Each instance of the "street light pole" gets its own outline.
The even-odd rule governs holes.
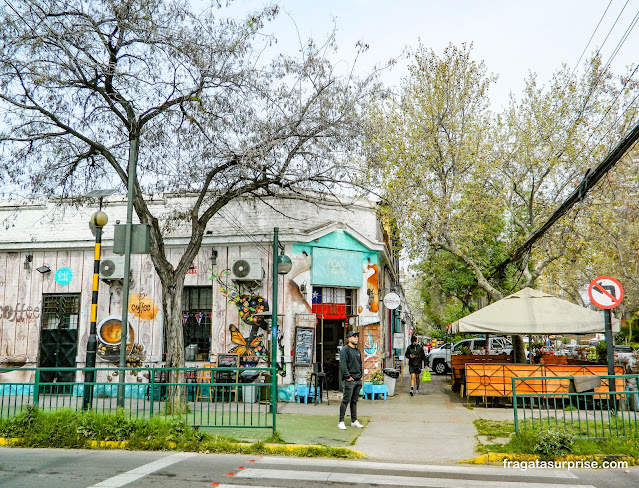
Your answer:
[[[91,318],[90,327],[90,331],[87,344],[86,365],[83,398],[83,411],[92,408],[93,392],[93,388],[95,380],[95,369],[97,344],[96,333],[97,311],[98,292],[100,263],[102,229],[108,223],[108,216],[103,211],[98,211],[93,214],[91,218],[91,223],[95,228],[94,266],[92,292]]]
[[[271,395],[273,419],[273,430],[275,433],[276,424],[277,402],[277,362],[278,330],[278,275],[286,275],[292,268],[292,261],[288,256],[279,253],[279,236],[278,238],[279,227],[274,227],[273,248],[272,281],[273,295],[272,299],[271,338],[271,366],[272,376]]]
[[[277,301],[278,295],[278,260],[279,252],[278,227],[274,227],[273,248],[272,279],[272,302],[271,339],[271,388],[272,418],[273,432],[276,432],[277,397],[277,369],[276,365],[277,357],[277,323],[278,305]]]
[[[133,201],[136,179],[136,170],[138,155],[138,144],[136,139],[130,140],[128,171],[127,215],[124,254],[125,258],[124,265],[124,275],[122,305],[121,334],[119,365],[120,369],[119,374],[119,380],[117,404],[119,408],[124,408],[125,389],[126,365],[126,355],[128,332],[128,310],[130,279],[130,271],[132,232]]]

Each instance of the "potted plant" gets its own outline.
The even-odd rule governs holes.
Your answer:
[[[383,384],[384,380],[381,370],[376,370],[371,377],[371,380],[372,384],[377,384],[375,385]]]

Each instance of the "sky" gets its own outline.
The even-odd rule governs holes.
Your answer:
[[[361,72],[400,54],[404,48],[415,48],[421,39],[422,44],[440,54],[449,43],[460,45],[464,42],[473,44],[473,59],[484,61],[488,72],[498,75],[498,81],[489,94],[495,110],[507,104],[509,93],[521,94],[526,76],[535,72],[544,85],[564,62],[572,70],[586,48],[585,59],[600,48],[604,62],[608,60],[626,31],[639,13],[639,0],[537,0],[533,2],[517,0],[283,0],[277,2],[283,11],[278,19],[265,29],[278,37],[280,49],[294,48],[298,43],[296,28],[303,39],[312,36],[322,40],[331,30],[335,21],[338,31],[337,40],[344,63],[351,63],[356,42],[360,40],[370,45],[370,49],[358,62]],[[613,71],[620,74],[625,73],[627,67],[639,63],[639,25],[633,29],[611,64]],[[405,60],[384,76],[383,82],[396,86],[407,72]],[[237,0],[233,8],[246,11],[268,4],[260,0]]]

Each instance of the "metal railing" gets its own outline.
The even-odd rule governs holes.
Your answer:
[[[636,387],[628,385],[634,380],[635,386],[639,379],[639,375],[601,375],[601,386],[592,391],[576,393],[570,392],[568,387],[574,376],[512,377],[514,426],[516,433],[526,430],[534,431],[552,428],[566,430],[583,439],[600,439],[612,437],[622,437],[639,432],[639,394]],[[618,391],[610,391],[609,383],[614,378]],[[621,382],[623,386],[619,388]]]
[[[197,427],[265,428],[275,430],[276,420],[273,398],[277,399],[277,393],[272,391],[277,382],[274,368],[163,368],[126,368],[112,367],[107,369],[103,368],[26,368],[14,369],[0,368],[0,374],[12,372],[14,377],[0,383],[0,418],[10,418],[19,414],[30,405],[36,405],[44,411],[53,411],[61,409],[83,410],[85,388],[92,388],[90,408],[99,413],[113,413],[119,410],[117,405],[118,389],[124,388],[124,412],[132,418],[149,418],[157,416],[181,417],[187,424]],[[270,374],[271,382],[243,382],[238,380],[239,372],[254,371],[263,377],[265,373]],[[75,382],[43,381],[61,372],[74,372]],[[183,383],[169,383],[170,372],[183,370],[187,380]],[[117,376],[121,374],[135,376],[137,380],[120,385]],[[83,381],[87,371],[95,371],[96,380],[92,385]],[[178,393],[186,400],[181,409],[174,401]]]

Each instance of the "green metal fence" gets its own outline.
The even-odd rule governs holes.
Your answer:
[[[512,383],[515,433],[526,430],[534,431],[551,428],[567,430],[584,439],[601,439],[611,437],[622,437],[639,431],[639,394],[636,387],[639,375],[619,375],[613,376],[601,375],[601,383],[605,390],[600,388],[596,391],[577,393],[570,392],[565,388],[557,388],[550,393],[546,385],[550,382],[555,388],[562,379],[565,385],[571,382],[573,376],[533,377],[512,377]],[[624,386],[618,391],[610,391],[608,386],[613,377],[617,384],[622,380]],[[533,392],[529,391],[522,392],[524,385],[534,385]]]
[[[187,424],[200,427],[264,428],[274,430],[276,410],[273,399],[277,400],[275,370],[271,368],[111,368],[40,368],[0,369],[5,382],[0,383],[0,418],[10,418],[18,414],[29,405],[37,405],[45,411],[64,409],[82,410],[85,388],[92,388],[92,399],[90,407],[96,412],[111,413],[118,411],[118,388],[124,388],[124,411],[130,416],[136,418],[149,418],[155,416],[180,416]],[[73,372],[76,381],[72,383],[50,382],[41,381],[48,371]],[[240,380],[240,373],[252,372],[262,378],[270,376],[270,380],[246,382]],[[174,415],[175,398],[179,392],[185,399],[185,409]],[[169,382],[171,371],[184,371],[185,383]],[[94,370],[96,380],[92,385],[84,383],[85,371]],[[120,375],[130,376],[129,382],[119,383]],[[10,371],[14,378],[7,377]]]

